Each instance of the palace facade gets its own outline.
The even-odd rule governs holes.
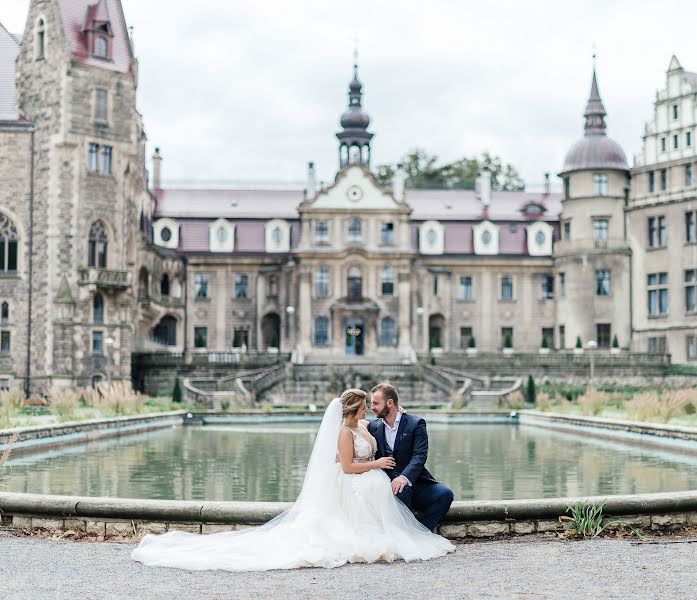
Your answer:
[[[603,349],[615,344],[627,352],[670,353],[674,362],[697,360],[697,190],[694,177],[697,124],[697,74],[686,72],[674,56],[643,137],[643,149],[630,168],[622,148],[607,135],[604,108],[594,72],[581,139],[570,148],[560,172],[564,193],[503,192],[492,189],[490,173],[480,173],[477,190],[407,189],[401,168],[385,188],[371,174],[371,121],[363,107],[363,91],[356,67],[337,136],[339,168],[333,184],[319,187],[312,162],[308,165],[306,189],[179,189],[162,186],[163,157],[156,148],[150,178],[146,166],[146,135],[135,101],[139,70],[119,0],[32,0],[22,41],[0,27],[0,386],[38,390],[50,385],[84,385],[101,378],[130,379],[133,354],[153,352],[283,353],[296,362],[382,361],[407,363],[423,353],[483,351],[537,352],[539,348],[568,349],[594,342]]]

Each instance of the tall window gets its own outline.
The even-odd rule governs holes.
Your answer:
[[[466,326],[462,326],[464,327],[460,327],[460,349],[464,350],[468,348],[470,343],[470,340],[473,336],[473,331],[472,327]]]
[[[394,293],[394,270],[391,266],[387,266],[382,269],[381,291],[383,296],[392,296]]]
[[[563,224],[563,233],[564,241],[570,241],[571,239],[571,225],[570,221],[565,221]]]
[[[697,241],[697,235],[696,226],[697,220],[695,211],[690,211],[685,213],[685,242],[693,242]]]
[[[235,281],[235,299],[246,299],[248,296],[248,275],[237,275]]]
[[[662,169],[660,172],[660,182],[661,190],[664,191],[667,189],[667,169]]]
[[[660,336],[656,337],[648,337],[648,347],[647,349],[650,354],[665,354],[667,349],[666,338],[665,336]]]
[[[319,220],[314,222],[315,228],[315,244],[327,244],[329,241],[329,233],[328,222],[325,220]]]
[[[329,268],[325,266],[321,266],[316,269],[315,274],[315,296],[319,298],[327,297],[329,294]]]
[[[329,319],[324,316],[320,316],[315,319],[314,336],[314,345],[322,347],[328,345],[329,341],[328,331],[329,323]]]
[[[382,223],[381,228],[381,243],[384,245],[393,245],[394,241],[394,227],[393,223]]]
[[[360,299],[362,296],[362,276],[360,268],[354,266],[349,269],[348,276],[348,297],[351,299]]]
[[[678,105],[677,104],[673,104],[672,107],[672,118],[673,120],[677,120],[679,115],[678,109]]]
[[[595,196],[608,196],[608,174],[593,174],[593,188]]]
[[[693,312],[697,310],[697,269],[684,270],[685,300],[685,308],[686,312]]]
[[[105,174],[110,174],[112,169],[112,147],[105,145],[101,147],[100,160],[100,173]]]
[[[541,297],[544,299],[554,299],[554,275],[543,274],[541,278]]]
[[[387,347],[392,347],[396,346],[396,328],[394,319],[390,317],[386,317],[381,320],[380,339],[380,346]]]
[[[11,333],[8,331],[2,331],[0,334],[0,353],[9,353],[11,349]]]
[[[107,121],[107,90],[99,88],[95,92],[95,119],[99,121]]]
[[[607,242],[608,238],[609,227],[609,223],[607,219],[593,219],[593,237],[596,242]]]
[[[664,137],[663,136],[660,140],[661,153],[662,152],[666,152],[666,138]]]
[[[501,341],[502,347],[507,348],[513,348],[513,327],[501,327]]]
[[[249,348],[249,327],[235,327],[233,331],[233,340],[232,344],[233,348],[238,348],[245,351]]]
[[[439,290],[439,278],[438,274],[434,274],[433,277],[433,294],[434,296],[438,296]]]
[[[601,296],[610,296],[611,290],[611,285],[610,270],[596,270],[596,295]]]
[[[667,244],[667,239],[666,220],[665,216],[648,217],[648,246],[652,248],[665,247]]]
[[[692,140],[691,132],[689,131],[686,132],[685,140],[685,144],[687,147],[691,147],[692,143],[691,144]]]
[[[208,275],[201,273],[196,273],[194,280],[194,295],[195,299],[206,299],[208,296]]]
[[[106,268],[107,264],[107,234],[104,225],[101,221],[96,221],[90,229],[88,245],[88,267]]]
[[[542,342],[546,348],[554,348],[554,328],[550,327],[546,327],[541,329],[541,336]]]
[[[95,50],[94,51],[95,56],[102,58],[108,58],[108,41],[106,37],[100,35],[95,38],[94,45]]]
[[[0,213],[0,274],[14,274],[17,270],[18,237],[16,228],[13,222],[4,214]]]
[[[560,271],[559,276],[559,293],[560,297],[564,297],[566,296],[565,277],[565,273]]]
[[[565,326],[560,324],[559,329],[559,348],[563,349],[566,347],[565,340]]]
[[[676,134],[674,134],[673,137],[673,149],[678,149],[679,143],[679,136]]]
[[[650,193],[653,193],[655,190],[655,173],[654,171],[650,171],[649,173],[648,171],[648,188]]]
[[[0,306],[0,322],[5,323],[9,322],[9,306],[8,302],[4,301]]]
[[[112,169],[112,147],[107,145],[101,145],[94,143],[90,143],[88,146],[88,171],[92,173],[110,174]]]
[[[103,339],[103,332],[99,331],[92,332],[92,355],[102,356],[104,354]]]
[[[687,359],[692,360],[697,359],[697,336],[693,335],[686,335],[686,353]]]
[[[563,181],[564,191],[564,195],[565,199],[569,199],[570,195],[570,179],[567,175],[567,177],[564,177]]]
[[[162,276],[160,283],[160,292],[161,296],[170,296],[170,280],[168,274],[164,273]]]
[[[501,276],[501,282],[500,299],[505,301],[509,301],[513,300],[513,281],[512,276]]]
[[[693,184],[693,166],[692,164],[689,164],[685,165],[685,186],[690,188]]]
[[[611,324],[605,323],[597,323],[596,326],[596,338],[598,347],[603,348],[609,348],[611,344]]]
[[[93,296],[93,323],[100,324],[104,323],[104,300],[102,294],[98,293]]]
[[[36,41],[35,56],[36,60],[44,59],[45,55],[45,30],[46,32],[45,24],[43,19],[39,19],[37,23],[36,30]]]
[[[660,273],[653,273],[648,275],[648,312],[649,316],[659,316],[668,314],[668,275],[665,271]]]
[[[348,242],[360,242],[362,238],[362,224],[360,218],[352,217],[354,218],[349,219],[348,228]]]
[[[470,301],[473,299],[473,293],[472,276],[460,276],[459,278],[458,299]]]
[[[207,348],[207,327],[194,327],[194,344],[195,348]]]

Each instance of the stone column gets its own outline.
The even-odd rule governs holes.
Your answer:
[[[227,270],[223,267],[211,272],[215,278],[215,303],[216,323],[227,323],[226,314],[230,312],[228,304],[231,303],[232,293],[228,293],[228,288],[227,284],[228,274]],[[223,351],[227,350],[225,337],[226,331],[226,327],[216,327],[216,337],[213,348],[218,351]],[[190,348],[194,348],[193,333],[193,328],[187,338]],[[235,315],[234,322],[239,318]]]
[[[410,272],[399,272],[398,277],[399,315],[398,324],[399,352],[401,356],[408,356],[411,352],[410,318],[411,276]]]
[[[300,287],[299,306],[297,311],[299,323],[299,345],[305,354],[309,352],[312,346],[311,339],[312,328],[311,295],[311,272],[308,270],[304,270],[299,273]]]
[[[263,332],[261,327],[262,313],[262,306],[265,301],[264,292],[264,277],[258,272],[253,276],[256,278],[255,295],[254,301],[255,315],[256,341],[256,351],[267,351],[263,338]]]

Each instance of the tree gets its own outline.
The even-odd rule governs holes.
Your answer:
[[[578,349],[580,349],[582,348],[582,344],[580,336],[577,336],[576,341],[575,347]]]
[[[612,341],[612,347],[615,348],[619,348],[619,344],[618,339],[616,334],[615,334]]]
[[[524,181],[514,166],[509,163],[504,164],[500,157],[485,153],[478,157],[458,159],[450,163],[440,164],[438,156],[429,154],[425,150],[416,148],[405,155],[401,161],[406,174],[406,186],[413,188],[473,189],[477,175],[485,168],[491,172],[492,189],[507,191],[522,191],[525,187]],[[390,185],[392,177],[396,169],[396,165],[387,164],[378,166],[376,172],[376,177],[379,183],[386,186]]]
[[[175,381],[175,383],[172,395],[172,402],[175,403],[181,404],[182,398],[182,394],[180,385],[178,376]]]
[[[531,404],[535,404],[536,398],[536,388],[534,380],[532,376],[533,375],[529,375],[527,381],[524,392],[525,399],[526,403]]]

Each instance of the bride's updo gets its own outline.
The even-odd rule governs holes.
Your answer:
[[[365,405],[367,397],[367,393],[365,391],[358,389],[348,389],[344,391],[340,397],[343,411],[343,418],[351,417],[355,415],[362,405]]]

